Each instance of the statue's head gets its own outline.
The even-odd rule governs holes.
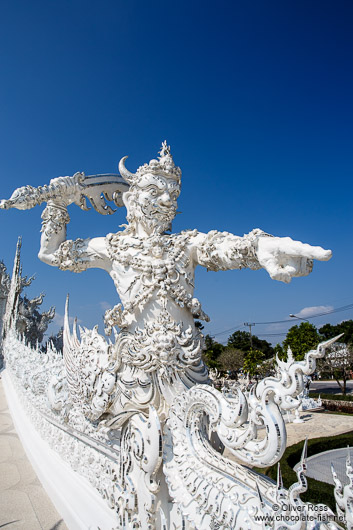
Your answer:
[[[152,234],[160,234],[169,229],[177,211],[177,199],[180,193],[181,181],[181,172],[180,168],[175,166],[169,147],[164,141],[157,161],[155,158],[148,163],[140,166],[135,174],[128,171],[125,166],[125,161],[127,157],[122,158],[119,164],[119,170],[121,175],[130,185],[129,191],[123,193],[123,200],[127,210],[127,220],[131,226],[137,223],[141,224],[147,233]]]

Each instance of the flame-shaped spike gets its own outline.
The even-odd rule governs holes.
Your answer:
[[[277,472],[277,490],[283,489],[283,482],[281,470],[280,464],[278,461]]]
[[[336,476],[336,472],[333,464],[332,461],[330,465],[331,469],[331,472],[334,478]]]
[[[288,347],[287,352],[287,362],[291,364],[294,362],[294,358],[293,353],[290,347]]]
[[[76,346],[80,345],[79,344],[79,342],[77,330],[77,326],[78,320],[77,322],[77,317],[75,317],[73,325],[73,344]]]
[[[258,485],[258,482],[256,482],[256,487],[258,496],[260,501],[261,507],[264,507],[264,503],[262,495]]]
[[[302,466],[305,466],[307,455],[307,451],[308,437],[305,438],[305,439],[303,448],[301,458],[301,462]]]
[[[325,349],[329,347],[329,346],[335,342],[345,334],[343,333],[342,333],[326,341],[320,343],[318,346],[319,349]]]
[[[68,336],[70,335],[69,318],[69,294],[67,294],[65,306],[64,323],[64,338],[66,334]]]

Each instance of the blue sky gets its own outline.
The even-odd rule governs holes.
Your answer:
[[[115,172],[121,156],[129,155],[127,166],[132,171],[155,156],[165,138],[171,146],[174,160],[183,169],[183,187],[178,208],[184,213],[176,218],[173,229],[225,230],[241,235],[257,227],[275,235],[290,237],[334,250],[331,262],[316,263],[312,274],[286,285],[271,280],[265,271],[236,271],[213,273],[198,269],[196,294],[213,320],[204,329],[223,342],[229,334],[222,331],[241,327],[243,323],[286,320],[291,312],[306,317],[353,304],[352,269],[353,39],[353,4],[349,1],[260,1],[176,2],[148,1],[2,1],[0,7],[1,86],[0,155],[1,198],[8,198],[16,186],[45,184],[54,177],[85,170],[86,174]],[[25,273],[38,275],[28,294],[46,293],[45,306],[57,306],[56,327],[60,324],[66,293],[70,292],[71,310],[87,328],[101,322],[104,310],[118,301],[111,279],[102,271],[91,271],[78,275],[49,267],[38,260],[41,206],[29,211],[0,211],[0,255],[10,270],[18,234],[23,236],[22,258]],[[93,236],[115,231],[124,220],[123,209],[108,217],[70,207],[69,238]],[[273,342],[281,341],[289,324],[256,325],[253,332]],[[353,318],[352,309],[311,320],[316,325]]]

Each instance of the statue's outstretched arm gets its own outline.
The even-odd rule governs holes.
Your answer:
[[[288,237],[273,237],[259,229],[255,229],[242,237],[225,232],[212,231],[207,234],[198,234],[196,241],[196,262],[212,271],[248,268],[257,270],[262,268],[266,269],[272,279],[289,283],[293,277],[304,276],[311,272],[314,259],[324,261],[329,260],[332,254],[330,250],[325,250],[321,247],[308,245],[299,241],[295,241]]]

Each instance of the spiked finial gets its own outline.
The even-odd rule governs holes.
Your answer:
[[[290,347],[288,347],[287,352],[287,362],[291,364],[292,363],[294,362],[294,359],[292,351]]]
[[[277,491],[283,489],[283,482],[281,470],[279,461],[278,463],[277,470]]]
[[[332,476],[335,478],[337,475],[333,464],[331,461],[331,464],[330,464]]]
[[[168,146],[166,141],[165,139],[162,143],[162,146],[160,152],[159,150],[160,158],[163,158],[169,155],[171,157],[170,146]]]
[[[306,472],[306,467],[307,451],[308,437],[306,437],[304,443],[301,458],[301,464],[304,472],[305,470]]]
[[[158,159],[153,159],[147,164],[140,166],[135,174],[127,170],[125,166],[126,156],[121,159],[119,163],[119,170],[122,177],[131,185],[136,184],[143,175],[149,173],[161,175],[166,178],[175,179],[180,183],[181,177],[181,169],[175,165],[171,153],[170,146],[168,146],[166,141],[164,141],[160,150]]]
[[[258,482],[256,482],[257,493],[260,501],[261,507],[263,508],[265,504],[264,503],[263,498],[258,485]]]

